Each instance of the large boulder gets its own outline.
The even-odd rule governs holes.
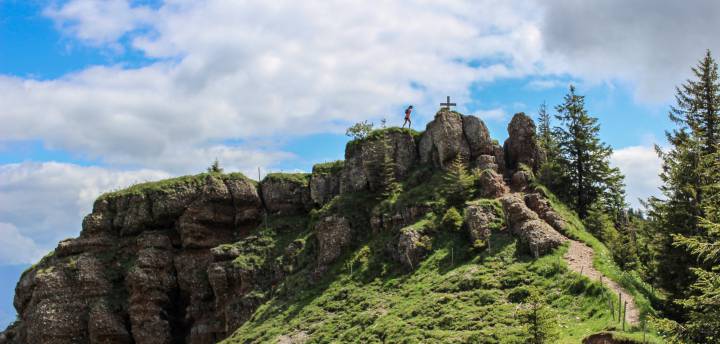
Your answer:
[[[476,182],[477,189],[480,196],[484,198],[496,198],[501,196],[505,194],[509,191],[501,175],[490,169],[484,169],[480,174]]]
[[[260,187],[264,204],[267,211],[273,214],[284,215],[297,214],[305,212],[312,208],[309,184],[310,178],[310,174],[302,173],[270,173],[261,182]]]
[[[567,239],[559,233],[547,223],[541,219],[536,213],[526,206],[524,200],[518,196],[511,194],[500,199],[504,210],[511,233],[517,237],[521,245],[525,247],[535,258],[548,253]]]
[[[322,219],[316,226],[316,235],[318,242],[318,255],[317,257],[319,265],[325,266],[331,263],[341,255],[343,248],[350,244],[352,237],[352,230],[349,221],[343,217],[333,215]]]
[[[486,126],[482,120],[474,116],[468,115],[462,115],[461,118],[463,126],[462,126],[465,139],[467,140],[470,151],[470,160],[481,155],[492,154],[494,153],[493,141]]]
[[[340,193],[340,182],[342,170],[344,165],[344,161],[336,161],[327,163],[317,164],[313,166],[312,173],[310,179],[310,197],[315,204],[320,206],[323,205]]]
[[[505,161],[507,168],[513,171],[517,170],[520,164],[524,164],[536,171],[545,159],[544,154],[538,144],[536,138],[536,127],[532,119],[523,113],[516,113],[513,117],[507,128],[509,136],[504,145],[505,157]]]
[[[502,226],[503,221],[501,212],[500,214],[493,204],[487,203],[489,204],[474,204],[467,207],[464,214],[464,226],[473,244],[479,246],[485,246],[491,236],[492,230]]]
[[[420,159],[422,163],[430,164],[440,168],[446,168],[457,155],[461,155],[465,160],[474,161],[477,157],[494,153],[493,144],[486,126],[481,120],[473,116],[465,116],[459,113],[442,108],[435,116],[434,120],[428,124],[419,144]]]
[[[431,238],[426,235],[424,235],[420,229],[409,227],[401,229],[398,239],[397,250],[395,256],[402,264],[411,269],[418,268],[419,264],[429,251],[431,243]]]
[[[352,141],[347,144],[345,154],[345,162],[340,183],[340,191],[344,193],[364,190],[377,191],[381,188],[383,180],[384,166],[386,159],[393,165],[394,177],[398,180],[405,178],[418,161],[416,142],[410,129],[390,128],[376,131],[365,138]]]
[[[540,194],[538,193],[525,194],[524,200],[527,206],[535,212],[546,222],[558,231],[563,232],[567,224],[563,217],[553,209],[549,201]]]

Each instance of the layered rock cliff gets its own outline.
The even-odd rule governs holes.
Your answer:
[[[541,194],[523,197],[510,192],[528,189],[528,172],[520,167],[536,168],[544,157],[535,143],[534,123],[524,114],[516,114],[508,128],[510,136],[503,147],[492,140],[485,125],[479,118],[441,109],[423,133],[395,128],[376,131],[366,138],[348,143],[344,161],[316,165],[311,174],[270,174],[258,183],[240,174],[203,174],[138,185],[101,196],[84,220],[80,237],[59,242],[57,249],[23,274],[17,285],[14,302],[19,319],[0,335],[0,344],[21,343],[218,343],[253,316],[255,309],[277,294],[319,279],[346,248],[358,240],[382,232],[392,232],[386,247],[399,263],[413,270],[429,250],[429,234],[422,226],[410,227],[438,205],[413,201],[412,195],[365,212],[352,203],[375,197],[387,175],[381,166],[389,156],[394,179],[416,186],[426,182],[429,174],[447,169],[458,154],[479,173],[476,183],[481,198],[502,198],[502,208],[479,203],[468,205],[463,223],[470,241],[481,243],[491,235],[490,229],[506,224],[532,254],[538,257],[562,243],[562,221],[548,208]],[[342,199],[338,196],[353,194],[354,198]]]

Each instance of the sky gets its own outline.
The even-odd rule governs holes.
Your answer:
[[[346,127],[361,120],[400,126],[406,105],[415,105],[414,128],[423,130],[447,95],[452,97],[460,112],[484,119],[495,139],[505,140],[507,122],[516,111],[535,116],[539,105],[546,101],[550,110],[560,103],[570,84],[576,85],[591,115],[599,118],[602,139],[614,148],[612,163],[626,175],[628,202],[637,208],[639,200],[657,194],[659,163],[652,145],[665,145],[664,131],[673,127],[666,114],[673,101],[674,88],[690,76],[690,69],[709,48],[720,52],[715,23],[720,16],[720,1],[698,0],[688,4],[671,0],[601,1],[548,0],[341,1],[127,0],[0,0],[0,246],[0,281],[11,281],[0,285],[0,328],[15,318],[11,291],[21,272],[64,238],[78,236],[81,221],[99,194],[139,182],[201,172],[217,158],[227,171],[241,171],[252,177],[268,171],[309,171],[314,163],[343,159]]]

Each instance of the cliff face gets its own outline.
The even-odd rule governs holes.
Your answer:
[[[382,157],[392,157],[394,177],[402,181],[418,168],[445,169],[458,153],[474,167],[485,170],[479,180],[482,197],[499,197],[509,192],[502,176],[509,179],[522,162],[536,167],[542,156],[534,142],[532,120],[521,114],[516,115],[509,128],[510,135],[505,150],[491,140],[484,124],[477,118],[442,110],[419,137],[410,130],[388,129],[348,145],[345,162],[316,165],[312,174],[274,174],[257,183],[239,174],[204,174],[139,185],[102,196],[95,202],[92,213],[84,219],[80,237],[60,242],[55,251],[23,274],[17,285],[14,303],[20,319],[0,335],[0,344],[23,343],[214,343],[228,336],[252,316],[256,308],[275,294],[292,287],[297,279],[317,280],[355,238],[371,233],[410,225],[429,211],[428,205],[408,203],[357,217],[337,212],[336,196],[349,193],[368,194],[379,191]],[[560,244],[557,232],[540,218],[553,217],[543,213],[538,217],[517,198],[506,198],[504,206],[518,209],[518,219],[511,224],[513,232],[532,233],[525,240],[534,254],[539,255]],[[427,238],[420,231],[403,231],[387,244],[398,261],[411,268],[424,256]],[[466,214],[471,238],[480,242],[489,236],[488,224],[500,217],[479,207]],[[542,200],[533,200],[534,207],[542,207]]]

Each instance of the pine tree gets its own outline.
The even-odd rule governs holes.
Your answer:
[[[526,327],[528,336],[527,343],[536,344],[554,343],[558,337],[558,331],[556,315],[552,311],[545,303],[538,290],[532,289],[525,303],[525,308],[520,315],[520,319]]]
[[[623,177],[618,169],[610,167],[609,160],[612,150],[608,145],[600,141],[598,134],[600,128],[596,118],[590,116],[585,109],[584,96],[576,95],[574,86],[570,86],[569,92],[564,98],[564,102],[556,107],[557,113],[556,117],[562,125],[554,128],[553,135],[557,139],[558,149],[557,163],[559,170],[564,174],[561,178],[567,181],[563,189],[555,191],[566,201],[571,203],[581,218],[585,218],[591,205],[601,199],[605,201],[605,206],[609,208],[620,208],[615,203],[624,197]],[[607,192],[612,197],[602,196]]]
[[[551,123],[551,117],[547,110],[547,106],[544,101],[540,106],[538,110],[538,116],[537,137],[539,142],[539,146],[544,150],[547,160],[551,160],[554,156],[557,150],[557,146],[553,135]]]
[[[720,83],[718,79],[718,68],[709,50],[696,67],[691,69],[696,79],[687,81],[676,89],[676,105],[672,107],[669,116],[677,128],[665,133],[670,146],[669,151],[662,151],[658,146],[657,151],[663,162],[661,174],[663,199],[650,198],[648,214],[655,236],[656,261],[652,263],[656,268],[656,278],[671,294],[671,298],[683,298],[687,288],[696,278],[690,269],[697,265],[694,258],[682,247],[675,245],[675,236],[685,237],[702,236],[706,229],[700,225],[700,219],[707,218],[706,209],[713,209],[707,205],[706,197],[717,198],[717,191],[707,186],[714,184],[714,167],[719,139],[720,121],[717,114],[720,107]]]
[[[223,168],[221,167],[219,162],[218,159],[215,159],[211,166],[207,168],[207,172],[210,173],[223,173]]]
[[[453,160],[443,178],[445,182],[445,188],[443,191],[446,199],[451,206],[461,206],[470,196],[473,192],[473,178],[466,167],[464,157],[459,153]]]

